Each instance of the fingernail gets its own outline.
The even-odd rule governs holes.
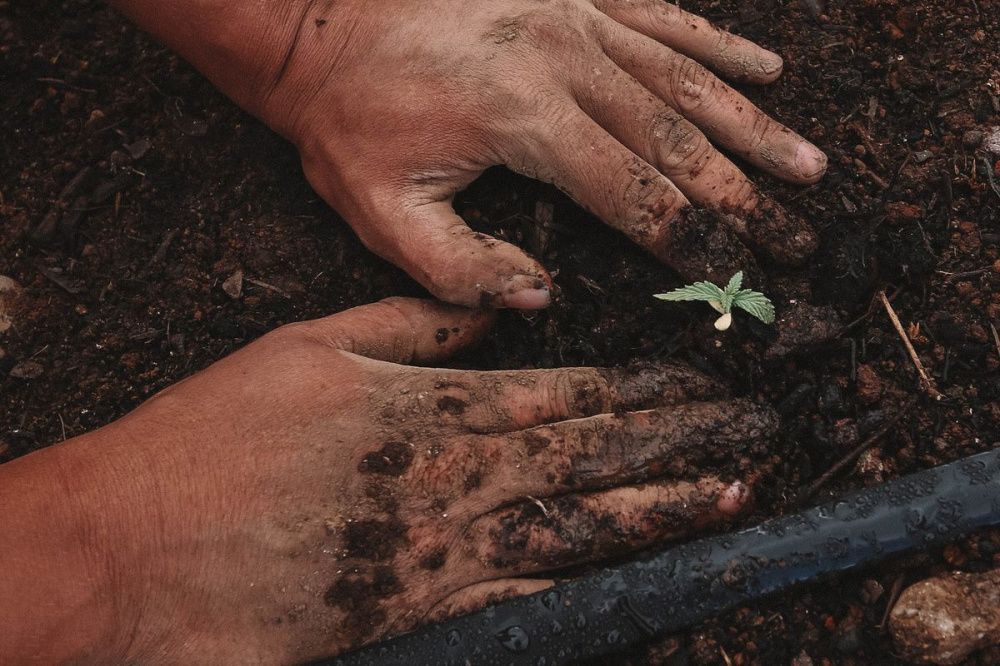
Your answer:
[[[550,302],[550,291],[546,288],[540,289],[525,289],[503,296],[504,303],[508,308],[521,309],[541,309],[547,307]]]
[[[537,276],[519,275],[509,280],[505,287],[499,296],[503,306],[515,309],[541,309],[547,307],[551,300],[551,293],[543,279]]]
[[[799,145],[796,151],[796,166],[801,175],[808,179],[814,178],[825,171],[827,164],[827,156],[810,143],[803,141]]]
[[[770,52],[763,52],[758,58],[760,69],[765,75],[772,75],[780,71],[783,67],[783,59],[777,54]]]

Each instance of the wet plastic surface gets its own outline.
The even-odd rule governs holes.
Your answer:
[[[665,633],[677,630],[740,604],[828,574],[870,564],[890,556],[916,551],[1000,522],[1000,448],[902,478],[800,513],[778,518],[740,532],[692,542],[641,561],[624,564],[528,597],[523,597],[318,664],[334,666],[449,664],[550,666],[610,655]]]

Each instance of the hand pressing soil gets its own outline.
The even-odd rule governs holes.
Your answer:
[[[319,194],[345,217],[368,248],[401,267],[440,299],[469,306],[540,308],[549,304],[551,281],[543,266],[514,245],[471,231],[452,209],[452,198],[488,168],[498,164],[553,184],[690,280],[728,278],[736,269],[757,275],[755,253],[783,262],[800,262],[816,248],[817,237],[807,224],[764,196],[720,148],[775,176],[799,184],[816,183],[826,169],[827,157],[805,139],[770,118],[711,72],[738,82],[771,83],[783,72],[781,57],[661,0],[559,0],[378,2],[312,0],[238,4],[118,0],[114,3],[189,59],[234,99],[298,145],[308,179]],[[705,218],[691,208],[694,203],[721,215]]]
[[[0,653],[40,655],[42,661],[91,659],[99,663],[293,663],[355,648],[428,621],[549,586],[552,581],[531,576],[673,539],[740,512],[749,500],[749,486],[712,474],[740,449],[773,435],[778,423],[772,411],[743,400],[717,401],[724,392],[713,380],[681,365],[661,365],[628,371],[585,368],[481,372],[419,368],[401,364],[437,361],[475,341],[490,325],[490,315],[418,300],[392,299],[316,321],[288,325],[160,394],[107,428],[0,466],[0,505],[5,506],[5,528],[0,533],[0,571],[18,574],[0,580],[0,594],[16,617],[1,616]],[[58,481],[71,501],[49,505],[49,488]],[[40,628],[58,622],[65,639],[51,642]]]

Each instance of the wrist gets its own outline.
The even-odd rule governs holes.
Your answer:
[[[262,0],[258,2],[233,2],[229,0],[178,0],[170,2],[159,0],[109,0],[112,4],[142,28],[190,62],[216,86],[243,108],[266,121],[266,100],[292,46],[303,8],[315,4],[309,0]]]
[[[0,654],[13,655],[15,662],[38,663],[100,663],[114,656],[116,608],[114,589],[107,577],[107,569],[98,564],[108,552],[100,529],[94,530],[94,512],[100,512],[99,506],[83,512],[77,497],[78,484],[85,481],[86,475],[67,467],[61,455],[67,447],[63,445],[38,452],[0,466],[0,503],[4,520],[0,533],[0,621]]]

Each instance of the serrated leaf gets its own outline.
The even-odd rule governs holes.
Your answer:
[[[703,281],[673,290],[667,293],[654,295],[655,298],[667,301],[714,301],[725,302],[725,292],[716,285],[710,282]]]
[[[725,289],[725,293],[731,296],[735,297],[741,288],[743,279],[743,271],[737,271],[731,278]]]
[[[772,302],[763,294],[759,292],[747,289],[742,289],[733,298],[732,306],[741,308],[764,323],[769,324],[773,323],[775,319],[775,311]]]

